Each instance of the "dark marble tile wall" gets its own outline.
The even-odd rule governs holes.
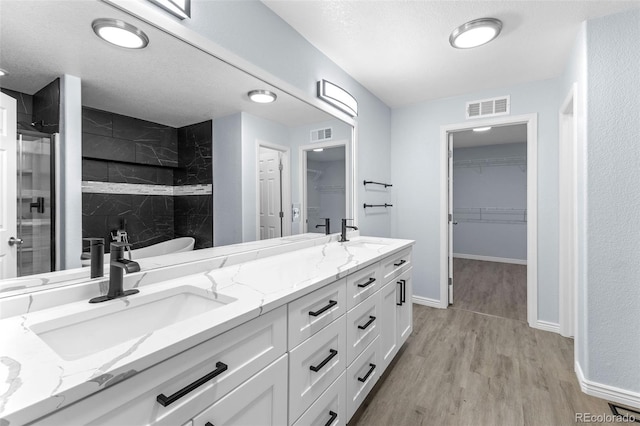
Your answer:
[[[23,123],[27,126],[30,126],[33,121],[33,96],[23,93],[15,91],[8,89],[2,88],[1,91],[17,100],[17,123]]]
[[[167,167],[178,167],[178,130],[168,126],[139,119],[84,107],[83,112],[83,157],[89,158],[158,166]]]
[[[47,133],[55,133],[59,132],[60,102],[60,79],[55,80],[33,95],[33,120],[37,129],[42,132]]]
[[[202,184],[212,184],[213,179],[212,174],[212,122],[211,120],[178,129],[178,168],[174,170],[174,186]],[[183,236],[191,236],[196,239],[195,248],[205,248],[213,246],[213,195],[174,196],[174,216],[176,237]]]
[[[107,252],[108,244],[111,240],[110,232],[124,226],[128,233],[130,242],[133,249],[144,247],[174,238],[174,201],[172,196],[115,194],[99,194],[83,193],[82,200],[82,209],[83,213],[82,226],[83,237],[101,237],[105,239]]]

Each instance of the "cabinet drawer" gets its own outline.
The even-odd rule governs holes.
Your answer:
[[[347,365],[350,365],[357,357],[380,333],[381,324],[380,305],[380,300],[377,294],[367,299],[351,310],[347,312]]]
[[[345,279],[342,279],[304,296],[288,304],[289,324],[289,341],[288,348],[292,349],[331,323],[346,312]]]
[[[382,285],[380,269],[380,263],[376,263],[376,264],[369,266],[346,277],[347,281],[347,310],[351,309],[359,303],[363,301],[380,289]]]
[[[389,280],[394,278],[401,274],[405,270],[411,266],[411,256],[412,252],[411,247],[386,258],[381,261],[381,265],[383,277],[383,283],[386,284]]]
[[[54,425],[67,424],[70,418],[78,424],[105,425],[149,425],[162,424],[171,425],[182,424],[261,370],[286,352],[286,308],[283,306],[166,360],[131,377],[40,420],[37,425]],[[156,401],[159,395],[170,396],[211,373],[221,371],[219,361],[227,366],[225,370],[175,401],[165,406]]]
[[[379,378],[381,372],[379,364],[379,351],[378,346],[379,338],[376,338],[362,353],[347,370],[347,420],[351,418]]]
[[[217,426],[232,425],[253,425],[278,426],[287,424],[287,355],[283,355],[280,359],[222,398],[193,419],[193,426],[213,425]]]
[[[332,426],[344,425],[347,423],[346,414],[346,374],[344,371],[337,380],[321,395],[301,417],[297,420],[293,426],[323,426],[327,425]]]
[[[315,401],[344,370],[346,366],[346,327],[345,316],[343,316],[291,351],[289,357],[289,418],[292,420],[296,419]]]

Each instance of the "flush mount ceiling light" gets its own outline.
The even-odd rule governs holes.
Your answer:
[[[251,101],[258,103],[269,103],[273,102],[277,99],[277,95],[271,91],[265,90],[253,90],[247,93]]]
[[[489,126],[486,126],[488,127],[483,127],[473,128],[473,131],[476,132],[484,132],[489,130],[493,127]]]
[[[8,72],[6,70],[2,69],[0,69],[0,76],[4,76],[8,74]]]
[[[449,38],[450,43],[454,48],[465,49],[480,46],[489,42],[496,38],[499,34],[502,28],[502,22],[494,18],[481,18],[466,23],[454,29]]]
[[[323,152],[323,148],[316,148],[312,150],[315,152]]]
[[[140,49],[144,48],[148,45],[149,40],[145,33],[132,25],[120,20],[107,18],[94,20],[92,26],[94,31],[99,37],[108,42],[117,46],[132,49]]]

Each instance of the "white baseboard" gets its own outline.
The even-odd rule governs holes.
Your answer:
[[[453,256],[454,258],[458,258],[474,260],[486,261],[502,263],[508,263],[512,264],[525,265],[527,264],[527,260],[508,258],[497,257],[476,255],[470,254],[466,254],[454,253]]]
[[[581,368],[579,363],[575,361],[575,372],[582,391],[587,394],[596,397],[609,401],[612,401],[633,408],[640,409],[640,393],[634,392],[595,382],[586,379]]]
[[[448,306],[442,306],[440,300],[437,300],[419,296],[412,295],[412,302],[416,304],[432,307],[437,308],[444,309]]]
[[[537,320],[536,322],[532,324],[530,322],[530,327],[559,334],[560,332],[560,327],[558,323],[554,323],[540,320]]]

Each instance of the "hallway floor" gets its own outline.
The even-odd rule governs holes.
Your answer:
[[[414,304],[414,331],[390,367],[376,385],[350,423],[351,426],[484,425],[492,426],[537,425],[574,425],[575,413],[611,414],[606,401],[582,393],[573,370],[573,341],[557,334],[530,328],[526,322],[481,314],[459,309],[437,309]]]
[[[512,264],[454,258],[453,264],[454,274],[454,302],[451,308],[487,314],[527,322],[527,266]]]

